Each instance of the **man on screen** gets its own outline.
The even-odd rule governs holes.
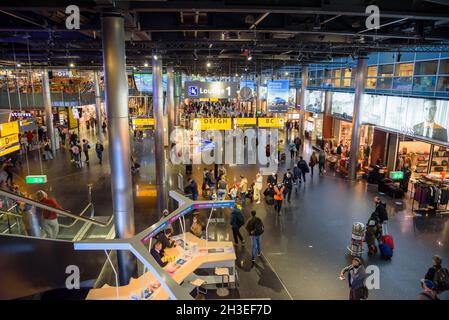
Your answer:
[[[437,110],[436,101],[434,100],[425,100],[424,105],[424,111],[425,121],[414,126],[414,134],[418,135],[436,140],[447,142],[447,129],[440,125],[435,122],[435,115]]]

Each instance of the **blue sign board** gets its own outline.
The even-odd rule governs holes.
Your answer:
[[[133,73],[134,79],[134,80],[137,90],[140,92],[152,93],[153,89],[153,84],[152,73],[135,73],[134,75]],[[163,90],[166,91],[167,87],[167,76],[165,73],[162,78]]]

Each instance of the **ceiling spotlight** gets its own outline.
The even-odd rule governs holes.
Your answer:
[[[76,66],[75,65],[74,63],[70,63],[70,65],[68,65],[72,68]]]
[[[287,72],[285,72],[285,76],[288,76],[290,74]]]
[[[207,68],[211,67],[211,63],[209,62],[207,62],[206,65]]]
[[[144,65],[144,67],[148,67],[149,66],[147,62],[145,62]]]
[[[133,70],[136,70],[137,69],[134,65],[133,68]]]
[[[235,77],[238,77],[239,76],[237,72],[235,75]]]
[[[158,60],[158,56],[155,54],[154,56],[153,54],[153,59],[156,60]]]
[[[17,63],[17,67],[21,68],[19,67],[21,67],[21,64],[19,63]]]
[[[252,60],[252,56],[250,54],[247,58],[248,61],[251,61]]]

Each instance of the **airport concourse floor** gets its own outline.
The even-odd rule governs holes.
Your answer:
[[[374,208],[373,197],[378,194],[376,185],[369,185],[364,181],[351,182],[329,171],[321,178],[316,172],[313,178],[308,174],[307,179],[292,196],[291,203],[284,202],[281,215],[275,214],[273,207],[266,205],[263,200],[260,204],[248,202],[244,212],[245,220],[250,216],[250,211],[254,209],[265,224],[265,231],[262,237],[262,256],[251,264],[251,241],[243,227],[241,231],[247,243],[236,247],[239,282],[238,292],[231,291],[230,298],[279,299],[348,299],[348,283],[337,278],[340,270],[351,262],[347,248],[350,242],[352,224],[359,221],[365,223]],[[389,215],[388,230],[395,238],[394,256],[391,261],[382,260],[379,255],[370,257],[362,255],[365,266],[374,264],[380,268],[380,290],[370,290],[369,299],[417,299],[420,288],[420,280],[431,265],[432,255],[437,254],[443,257],[444,264],[449,260],[449,222],[445,216],[414,217],[411,210],[410,192],[403,200],[403,206],[398,206],[394,200],[382,195],[382,199],[387,202]],[[42,172],[48,176],[48,183],[43,186],[66,209],[79,213],[87,201],[87,183],[93,183],[93,200],[95,207],[95,215],[109,215],[112,211],[108,145],[106,140],[103,165],[99,164],[92,148],[90,154],[90,163],[79,169],[70,161],[70,153],[65,148],[57,151],[54,160],[40,162],[37,151],[32,151],[28,156],[28,166],[24,161],[14,177],[16,183],[30,194],[43,187],[24,185],[24,176],[29,173],[38,175]],[[159,219],[160,214],[157,210],[154,182],[154,158],[152,138],[146,138],[142,141],[132,140],[133,155],[141,165],[140,171],[133,175],[136,232],[141,231]],[[229,220],[230,210],[224,210],[224,222],[212,222],[209,228],[209,236],[216,240],[233,240]],[[258,170],[258,165],[227,166],[228,183],[238,182],[242,173],[251,184]],[[173,166],[167,163],[167,188],[176,190],[178,173],[185,175],[184,166]],[[201,187],[203,166],[193,166],[193,176]],[[295,163],[288,156],[286,162],[279,166],[279,177]],[[88,137],[93,149],[96,140],[93,132],[82,132],[80,137]],[[312,148],[307,143],[302,153],[307,161]],[[200,216],[204,219],[210,212],[200,212]],[[440,295],[441,300],[449,298],[448,293]],[[214,298],[213,293],[207,298]]]

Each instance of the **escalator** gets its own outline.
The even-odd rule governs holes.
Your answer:
[[[111,239],[115,237],[115,232],[111,216],[93,216],[93,211],[89,210],[93,206],[90,202],[80,214],[73,214],[67,211],[48,207],[31,199],[25,198],[0,189],[0,194],[5,205],[0,209],[0,284],[0,299],[45,299],[53,297],[60,299],[82,298],[87,289],[93,286],[105,263],[105,256],[92,251],[75,251],[73,242],[91,239]],[[32,205],[34,215],[40,209],[52,210],[57,213],[60,230],[56,239],[48,239],[42,232],[34,233],[31,237],[29,223],[24,220],[17,203],[26,203]],[[79,289],[67,290],[66,281],[72,286],[79,282]],[[91,212],[90,218],[83,217],[85,212]],[[35,229],[40,227],[34,225]]]

